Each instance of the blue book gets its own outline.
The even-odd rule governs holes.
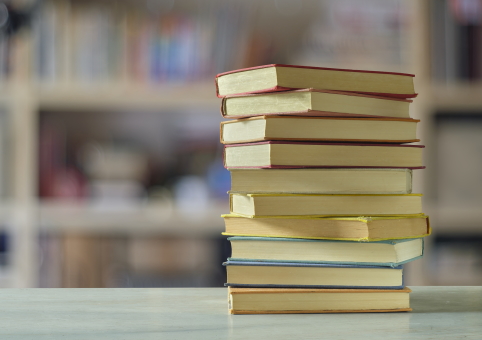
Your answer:
[[[228,261],[222,264],[226,266],[227,274],[227,281],[226,286],[239,287],[248,287],[271,288],[281,287],[300,288],[342,288],[383,289],[400,289],[404,287],[402,267],[387,267],[360,265],[326,264],[302,263],[288,263],[233,261]]]
[[[239,237],[228,237],[232,247],[232,256],[227,260],[257,262],[257,261],[268,262],[307,263],[361,265],[369,265],[395,267],[422,257],[424,249],[424,242],[422,238],[367,242],[328,240],[318,240],[286,238],[254,237]]]

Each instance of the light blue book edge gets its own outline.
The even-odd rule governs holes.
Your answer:
[[[398,286],[354,286],[350,285],[346,286],[342,285],[291,285],[269,284],[248,284],[226,283],[223,285],[234,287],[259,288],[303,288],[346,289],[402,289],[405,285],[405,278],[402,270],[402,284]],[[376,268],[388,270],[398,269],[399,270],[403,268],[401,266],[395,268],[385,267],[380,268],[380,267],[372,265],[356,265],[334,264],[323,264],[301,263],[270,263],[266,262],[262,263],[258,262],[242,261],[229,261],[222,264],[225,266],[233,265],[248,266],[276,266],[299,267],[321,267],[344,268]]]
[[[315,264],[332,264],[336,265],[359,266],[368,266],[385,267],[396,268],[402,265],[415,260],[419,259],[423,257],[423,252],[422,255],[413,258],[408,260],[396,263],[390,262],[383,263],[379,262],[360,262],[338,261],[296,261],[278,260],[256,259],[252,259],[234,258],[230,257],[226,260],[235,262],[268,263],[289,263],[296,264],[300,263]]]
[[[291,238],[286,238],[264,237],[242,236],[234,236],[226,238],[227,240],[246,241],[248,240],[253,241],[279,241],[302,242],[320,242],[343,243],[372,243],[391,244],[395,244],[412,241],[414,240],[414,238],[406,239],[385,240],[377,241],[360,241],[338,240],[325,240],[313,239]]]
[[[244,288],[298,288],[313,289],[311,288],[318,289],[369,289],[392,290],[399,290],[405,288],[404,284],[397,286],[347,286],[325,285],[286,285],[264,284],[245,284],[225,283],[224,286]]]
[[[278,263],[299,263],[322,264],[338,264],[356,266],[377,266],[394,268],[413,261],[422,258],[424,255],[424,241],[422,238],[422,254],[416,257],[400,262],[370,262],[348,261],[298,261],[278,260],[256,259],[233,258],[233,257],[228,258],[228,261],[242,262]],[[354,241],[341,241],[319,240],[294,239],[286,238],[275,238],[253,237],[229,237],[228,240],[241,240],[270,241],[279,241],[302,242],[318,242],[322,243],[327,242],[336,242],[334,243],[342,242],[349,243]],[[372,242],[359,242],[362,243],[372,243],[395,244],[404,242],[413,241],[413,239],[405,239],[401,240],[378,241]]]

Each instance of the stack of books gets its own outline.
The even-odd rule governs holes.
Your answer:
[[[221,142],[225,144],[224,161],[231,174],[230,213],[224,216],[226,231],[232,246],[232,256],[225,262],[229,292],[229,311],[234,314],[410,311],[409,290],[404,284],[402,265],[423,256],[423,237],[431,234],[428,219],[422,212],[421,195],[412,193],[412,169],[422,169],[422,146],[408,143],[417,142],[416,129],[418,121],[409,117],[410,98],[415,97],[412,75],[407,74],[283,65],[266,65],[219,74],[216,78],[217,94],[223,98],[221,111],[224,117],[237,119],[221,123]]]

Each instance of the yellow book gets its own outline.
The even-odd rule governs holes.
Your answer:
[[[338,169],[231,169],[231,192],[242,193],[286,193],[309,194],[409,194],[412,190],[412,169],[370,169],[366,168],[356,169],[336,168]]]
[[[230,193],[230,212],[248,217],[261,216],[366,216],[401,215],[409,215],[416,216],[422,214],[421,194],[383,195],[345,195],[271,194],[246,194]]]
[[[300,216],[296,218],[281,216],[276,216],[256,218],[248,218],[234,214],[222,215],[225,222],[225,231],[222,235],[233,236],[243,236],[289,238],[316,239],[355,241],[373,241],[416,238],[427,236],[431,233],[428,216],[423,215],[415,216],[358,217],[319,217],[315,218]]]

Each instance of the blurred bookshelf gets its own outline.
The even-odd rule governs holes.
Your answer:
[[[213,267],[227,257],[220,237],[223,222],[219,216],[228,211],[224,192],[229,179],[222,167],[218,133],[220,100],[215,96],[214,74],[232,69],[272,63],[298,64],[414,73],[419,96],[411,106],[411,116],[421,119],[419,135],[427,149],[425,156],[427,170],[415,173],[414,191],[425,193],[424,209],[431,218],[435,238],[447,235],[482,235],[482,217],[477,202],[473,208],[443,206],[438,198],[437,168],[440,160],[435,151],[440,137],[436,121],[441,112],[482,114],[482,80],[442,76],[436,70],[451,68],[440,61],[440,34],[441,21],[436,13],[442,12],[452,26],[448,1],[357,0],[257,1],[167,1],[49,0],[40,2],[35,8],[31,26],[12,36],[0,35],[0,135],[5,173],[0,173],[0,195],[5,203],[0,210],[0,221],[10,235],[7,264],[0,266],[0,287],[149,286],[218,285],[222,269]],[[437,284],[437,275],[427,269],[436,260],[430,249],[437,245],[429,238],[425,258],[407,266],[407,284]],[[167,239],[190,259],[180,259],[178,276],[165,258],[183,257],[170,248]],[[134,161],[144,166],[124,174],[115,171]],[[149,258],[164,257],[159,263],[142,264],[141,253]],[[109,165],[99,165],[99,155],[111,160]],[[109,279],[98,273],[103,270],[116,272]],[[90,270],[94,274],[84,279],[81,274]],[[185,193],[187,184],[197,190]],[[100,250],[104,246],[111,251],[110,255]],[[166,272],[165,280],[155,275]],[[65,180],[52,182],[51,176]]]
[[[170,201],[158,203],[150,203],[144,204],[137,202],[119,207],[107,207],[100,204],[58,201],[44,199],[39,205],[40,225],[40,230],[46,232],[85,232],[99,234],[151,235],[158,236],[163,234],[180,236],[184,235],[217,237],[220,233],[220,215],[226,213],[226,205],[221,203],[214,203],[198,211],[186,211],[178,208]]]

